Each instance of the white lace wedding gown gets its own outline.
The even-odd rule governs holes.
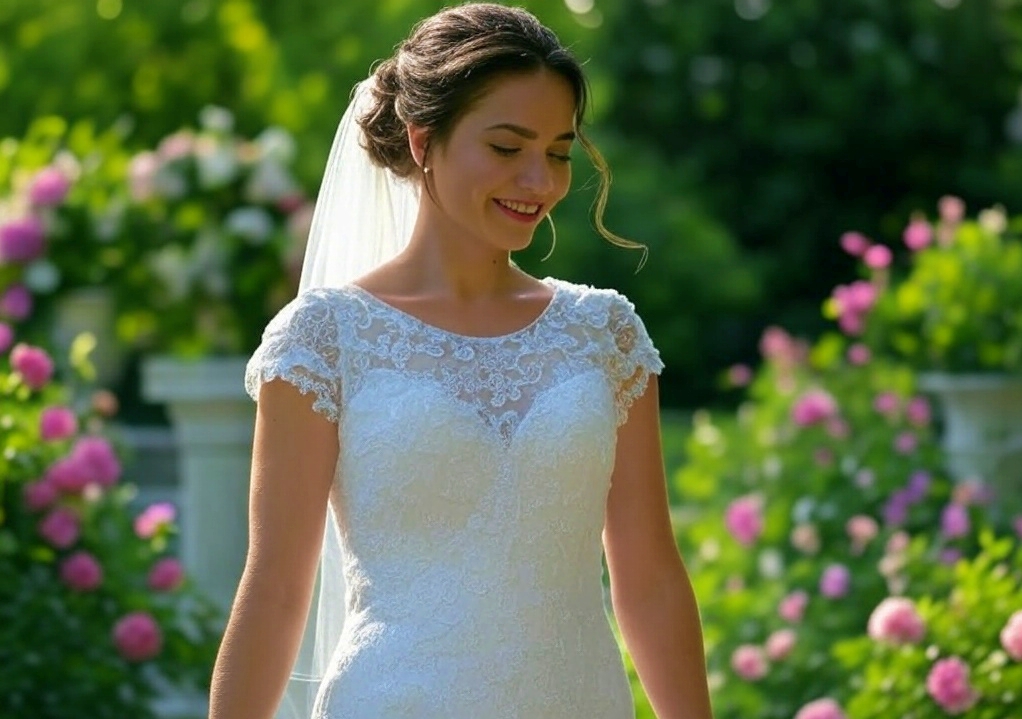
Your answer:
[[[269,325],[248,369],[245,385],[254,398],[262,381],[280,376],[316,396],[314,408],[338,422],[341,449],[333,505],[341,532],[348,592],[343,636],[317,703],[315,719],[624,719],[634,716],[632,696],[603,602],[601,533],[615,450],[616,429],[653,372],[660,372],[661,361],[631,303],[620,294],[547,278],[555,294],[546,310],[526,328],[500,337],[461,336],[424,323],[355,286],[306,291],[285,307]]]

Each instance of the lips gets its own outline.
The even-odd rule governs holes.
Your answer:
[[[540,217],[543,206],[541,203],[521,203],[510,201],[519,206],[528,205],[536,207],[535,212],[529,213],[521,212],[506,206],[498,200],[494,200],[494,205],[505,215],[519,222],[526,223],[533,223]]]

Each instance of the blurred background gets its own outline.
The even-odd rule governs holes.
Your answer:
[[[723,366],[752,357],[763,326],[774,322],[813,336],[822,328],[819,306],[836,280],[850,274],[851,260],[834,249],[844,230],[895,233],[910,212],[932,209],[942,193],[957,193],[973,207],[1017,196],[1022,184],[1022,9],[1011,0],[916,0],[894,3],[869,0],[774,2],[767,0],[545,0],[523,4],[539,14],[585,62],[595,93],[591,129],[616,175],[607,226],[650,247],[652,261],[636,275],[637,254],[605,246],[590,226],[588,211],[593,195],[588,169],[577,161],[575,191],[556,214],[560,245],[545,265],[546,235],[522,261],[533,271],[620,289],[635,301],[666,358],[665,403],[681,407],[722,401],[717,376]],[[181,128],[197,125],[200,111],[211,104],[231,110],[239,133],[253,136],[268,126],[283,127],[295,137],[295,172],[304,192],[314,196],[332,136],[353,84],[366,75],[373,61],[388,56],[416,20],[443,6],[428,0],[163,1],[7,0],[0,9],[0,136],[24,137],[34,119],[52,115],[123,133],[126,147],[144,149]]]

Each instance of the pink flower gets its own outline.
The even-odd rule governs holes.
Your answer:
[[[905,490],[905,496],[908,502],[915,503],[921,501],[925,498],[931,484],[931,476],[926,470],[917,470],[910,476],[908,484]]]
[[[184,576],[184,572],[180,561],[172,557],[168,557],[160,560],[154,564],[148,575],[148,583],[151,588],[158,591],[170,591],[175,589],[182,583]]]
[[[0,297],[0,315],[15,321],[20,321],[25,319],[31,314],[34,304],[31,293],[23,284],[13,284]]]
[[[26,385],[35,390],[40,389],[46,385],[52,377],[54,370],[54,362],[44,350],[20,342],[12,349],[10,357],[12,368],[21,375],[22,379]]]
[[[902,455],[909,455],[916,451],[918,444],[918,439],[914,432],[906,431],[898,434],[895,439],[894,444],[894,448],[896,452]]]
[[[960,504],[952,503],[946,506],[942,512],[941,519],[941,531],[945,538],[952,539],[967,536],[970,530],[971,526],[969,515],[967,509]]]
[[[756,681],[763,678],[769,669],[765,652],[761,647],[749,644],[744,644],[737,647],[731,655],[731,667],[739,677],[747,681]]]
[[[961,714],[968,710],[975,704],[979,697],[970,685],[970,669],[959,657],[950,657],[936,662],[931,669],[927,677],[926,687],[929,694],[948,714]]]
[[[963,556],[961,551],[955,548],[943,548],[939,554],[939,561],[944,564],[950,566],[954,566]]]
[[[880,414],[888,417],[896,413],[900,406],[900,401],[897,395],[892,392],[884,392],[879,394],[874,398],[873,407],[876,412]]]
[[[71,456],[60,458],[50,466],[46,474],[46,479],[57,489],[67,494],[80,494],[89,483],[91,478],[86,468]]]
[[[728,506],[725,512],[725,524],[731,535],[743,546],[749,546],[756,542],[763,530],[762,501],[758,496],[747,495],[733,500]]]
[[[906,409],[907,418],[910,423],[917,427],[925,427],[931,422],[931,407],[929,401],[924,397],[914,397],[909,402]]]
[[[40,170],[34,177],[29,189],[29,199],[32,204],[39,207],[54,206],[61,204],[67,196],[71,183],[68,177],[61,171],[53,166]]]
[[[839,417],[835,417],[827,421],[826,429],[829,436],[835,439],[842,440],[847,439],[851,433],[851,427],[847,421]]]
[[[790,540],[792,544],[796,549],[805,554],[810,555],[816,554],[820,549],[821,542],[817,528],[812,524],[800,524],[792,529]]]
[[[780,661],[787,657],[793,649],[797,640],[797,635],[795,631],[789,628],[782,628],[771,633],[768,637],[765,643],[765,651],[768,658],[772,661]]]
[[[859,257],[863,255],[870,246],[870,242],[867,237],[858,232],[850,231],[842,234],[840,238],[840,244],[843,250],[852,256]]]
[[[166,162],[172,162],[176,160],[188,157],[194,151],[195,145],[195,135],[190,131],[179,131],[167,136],[161,140],[157,148],[157,154],[162,161]]]
[[[169,503],[157,503],[149,506],[135,519],[134,526],[137,536],[143,539],[151,538],[162,528],[169,525],[174,521],[176,514],[175,507]]]
[[[1000,642],[1005,651],[1016,661],[1022,662],[1022,609],[1013,613],[1000,633]]]
[[[840,286],[835,289],[834,295],[842,311],[860,314],[868,312],[875,304],[877,297],[877,290],[873,283],[863,280],[858,280],[846,286]]]
[[[145,612],[140,611],[127,614],[116,623],[113,630],[113,638],[115,645],[122,656],[129,661],[138,662],[145,661],[158,655],[162,647],[162,632],[153,617]]]
[[[890,266],[893,258],[891,250],[883,245],[873,245],[866,250],[863,255],[863,260],[867,267],[875,270],[884,269]]]
[[[847,719],[847,717],[837,702],[829,698],[821,698],[808,703],[801,708],[796,714],[794,719]]]
[[[929,224],[924,220],[912,220],[905,229],[903,235],[903,239],[907,247],[913,251],[918,251],[923,249],[931,244],[933,237],[933,233]]]
[[[797,365],[803,360],[807,352],[806,345],[796,340],[781,327],[771,326],[764,330],[760,340],[759,347],[762,356],[766,359],[785,366]]]
[[[45,231],[41,220],[33,215],[12,221],[0,226],[0,263],[28,263],[37,258],[43,253],[45,246]]]
[[[732,387],[744,387],[748,385],[752,379],[753,374],[751,368],[744,364],[736,364],[729,368],[727,375],[728,384]]]
[[[858,336],[864,333],[865,325],[865,321],[861,315],[849,312],[845,312],[838,317],[838,325],[842,332],[849,336]]]
[[[879,526],[875,519],[867,515],[860,515],[852,516],[846,523],[846,531],[852,542],[854,552],[858,554],[879,534]]]
[[[62,406],[55,406],[44,409],[40,418],[40,436],[45,441],[57,441],[73,436],[78,430],[78,422],[77,415],[70,408]]]
[[[121,475],[121,465],[109,442],[105,438],[98,436],[87,436],[79,439],[76,443],[70,455],[76,463],[80,464],[89,475],[90,480],[104,487],[108,487],[116,483]]]
[[[82,550],[69,555],[61,564],[60,571],[61,578],[72,590],[82,592],[94,590],[101,584],[103,576],[102,569],[95,557],[89,553]]]
[[[831,395],[824,390],[812,389],[803,394],[792,407],[792,419],[798,425],[804,427],[823,422],[832,418],[837,415],[838,411],[837,403]]]
[[[40,522],[37,528],[41,536],[52,546],[59,549],[66,549],[73,545],[78,539],[80,532],[80,523],[77,515],[71,509],[60,507],[48,513]]]
[[[135,201],[143,202],[156,195],[156,176],[161,164],[159,159],[155,153],[147,151],[134,156],[129,164],[128,175],[130,194]]]
[[[26,506],[32,512],[38,512],[51,506],[56,500],[58,496],[58,488],[50,481],[45,478],[34,481],[26,485],[23,490],[23,495]]]
[[[867,630],[870,637],[876,641],[892,644],[914,644],[920,642],[925,635],[926,627],[912,600],[904,597],[887,597],[874,609],[868,621]]]
[[[941,220],[946,223],[953,224],[957,224],[961,222],[964,217],[965,211],[965,204],[960,198],[950,195],[944,195],[938,202],[938,209]]]
[[[850,346],[847,351],[847,357],[849,362],[855,366],[862,366],[868,364],[872,358],[872,353],[868,346],[861,343],[855,343]]]
[[[786,622],[795,623],[801,622],[810,597],[805,591],[797,590],[785,596],[778,605],[778,613]]]
[[[834,563],[827,566],[821,576],[819,589],[821,594],[827,598],[836,599],[843,597],[848,593],[850,586],[851,574],[847,567],[841,564]]]
[[[0,322],[0,353],[5,352],[10,348],[13,342],[14,336],[12,328],[7,323]]]

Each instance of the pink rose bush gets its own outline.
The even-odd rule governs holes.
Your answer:
[[[105,416],[94,407],[79,415],[83,403],[54,377],[55,362],[43,347],[18,342],[0,357],[0,409],[4,465],[0,478],[0,606],[5,618],[0,624],[0,697],[15,716],[53,716],[49,700],[82,716],[149,716],[154,673],[183,685],[202,687],[209,676],[220,633],[221,612],[192,588],[180,561],[169,552],[175,535],[174,514],[161,504],[146,509],[133,506],[134,488],[124,483],[122,461],[104,429]],[[42,207],[59,200],[59,178],[50,177],[40,186],[36,199]]]

